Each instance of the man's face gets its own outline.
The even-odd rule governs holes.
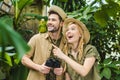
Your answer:
[[[59,29],[61,25],[61,23],[59,19],[59,16],[56,14],[50,14],[48,18],[47,25],[48,31],[51,32],[57,32]]]

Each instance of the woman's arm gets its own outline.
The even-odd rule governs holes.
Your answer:
[[[64,56],[63,60],[69,64],[74,70],[82,76],[86,76],[91,69],[95,62],[95,57],[90,57],[85,59],[84,64],[82,65],[76,62],[72,59],[67,56]]]
[[[60,58],[66,62],[68,64],[78,73],[82,76],[86,76],[93,66],[95,62],[95,57],[94,56],[85,58],[84,64],[82,65],[78,63],[72,59],[70,58],[61,51],[58,47],[54,46],[53,52],[55,56],[56,56]]]

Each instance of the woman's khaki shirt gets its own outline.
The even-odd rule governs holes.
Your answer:
[[[100,58],[97,50],[94,46],[90,45],[86,45],[88,46],[85,46],[83,56],[81,60],[79,62],[78,56],[76,60],[70,53],[70,50],[68,56],[80,64],[82,64],[83,65],[85,58],[94,56],[96,59],[96,61],[94,65],[90,71],[87,75],[88,76],[83,77],[71,68],[70,65],[67,65],[67,71],[70,76],[71,80],[100,80],[99,71],[98,73],[97,66],[97,61],[101,59]]]
[[[52,47],[52,43],[51,42],[48,38],[48,36],[49,38],[48,33],[39,34],[41,33],[34,35],[30,40],[28,43],[28,44],[31,48],[30,52],[26,55],[28,55],[32,57],[34,63],[42,65],[40,64],[42,64],[49,58],[51,51]],[[45,77],[46,75],[34,70],[30,69],[27,79],[28,80],[45,80]],[[59,47],[62,48],[64,43],[63,40],[61,40],[60,45]],[[61,77],[62,76],[57,76],[57,80],[62,80]]]

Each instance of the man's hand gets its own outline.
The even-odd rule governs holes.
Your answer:
[[[40,67],[39,72],[40,72],[44,74],[48,74],[49,73],[51,68],[44,65],[46,64],[44,62]]]
[[[63,68],[61,67],[59,68],[54,68],[54,73],[57,75],[62,75],[63,72]]]

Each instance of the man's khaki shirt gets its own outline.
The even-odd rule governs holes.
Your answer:
[[[29,40],[28,44],[31,48],[30,52],[26,55],[28,55],[32,57],[34,63],[42,65],[40,64],[43,64],[49,57],[51,52],[52,46],[52,44],[48,38],[49,37],[48,33],[41,33],[43,34],[40,33],[35,35],[30,39],[30,42]],[[46,75],[34,70],[30,69],[30,72],[29,72],[27,80],[45,80],[45,77]],[[64,41],[65,40],[61,39],[60,46],[58,46],[62,49],[64,45]],[[57,76],[57,80],[62,80],[61,77],[62,76]]]

